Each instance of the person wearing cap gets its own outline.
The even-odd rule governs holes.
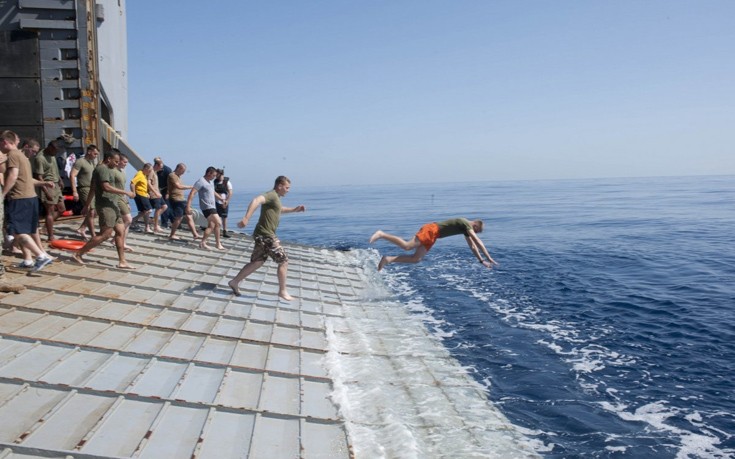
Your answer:
[[[229,178],[224,176],[224,169],[217,169],[217,174],[214,183],[215,192],[219,195],[222,200],[216,202],[216,210],[222,221],[222,236],[226,238],[230,237],[227,230],[227,222],[229,203],[233,193],[232,185]]]

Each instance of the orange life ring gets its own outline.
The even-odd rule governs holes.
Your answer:
[[[76,251],[80,249],[85,245],[85,241],[73,240],[57,239],[50,242],[50,245],[55,248],[60,249]]]

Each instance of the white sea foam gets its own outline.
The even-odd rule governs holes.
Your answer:
[[[416,294],[409,305],[390,300],[383,279],[387,278],[392,288],[411,291],[401,284],[400,275],[377,276],[373,269],[364,268],[360,285],[365,286],[360,299],[343,304],[344,317],[328,319],[326,325],[329,350],[326,357],[327,369],[335,384],[331,396],[345,419],[355,457],[386,458],[419,458],[440,457],[463,458],[504,458],[537,457],[536,451],[545,448],[540,443],[527,437],[521,429],[511,423],[486,397],[486,389],[469,375],[473,368],[460,366],[443,345],[441,339],[427,330],[427,323],[441,334],[441,322],[432,318]],[[356,251],[346,255],[345,263],[374,266],[376,254],[369,251]]]

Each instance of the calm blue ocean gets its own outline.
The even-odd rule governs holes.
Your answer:
[[[307,205],[307,213],[283,215],[278,233],[283,240],[344,250],[369,248],[367,240],[377,228],[409,238],[423,223],[459,216],[484,219],[487,227],[481,237],[500,266],[490,271],[477,263],[461,236],[440,240],[420,265],[389,265],[381,274],[402,304],[421,303],[434,319],[425,323],[488,390],[489,398],[517,425],[548,447],[541,454],[551,458],[597,457],[616,458],[735,457],[735,177],[699,177],[500,182],[386,186],[300,187],[296,176],[285,206]],[[230,224],[241,218],[252,195],[263,190],[237,186]],[[401,250],[381,240],[371,248],[383,254],[397,254]]]

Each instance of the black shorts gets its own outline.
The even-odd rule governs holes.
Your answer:
[[[212,215],[217,214],[217,210],[215,209],[203,209],[202,211],[205,218],[207,218]]]
[[[171,210],[174,218],[181,218],[184,216],[186,207],[186,201],[181,201],[171,200]]]
[[[228,211],[229,207],[228,206],[226,207],[220,204],[221,203],[216,203],[216,210],[218,214],[221,218],[227,218],[228,216]]]
[[[161,198],[150,198],[150,201],[152,208],[157,210],[160,209],[166,205],[165,201]]]
[[[135,201],[138,212],[146,212],[151,210],[152,208],[151,203],[149,198],[139,195],[136,194],[135,199]]]
[[[9,199],[6,216],[8,223],[7,233],[11,235],[24,234],[35,234],[38,228],[39,218],[39,199],[35,196],[31,198]]]

